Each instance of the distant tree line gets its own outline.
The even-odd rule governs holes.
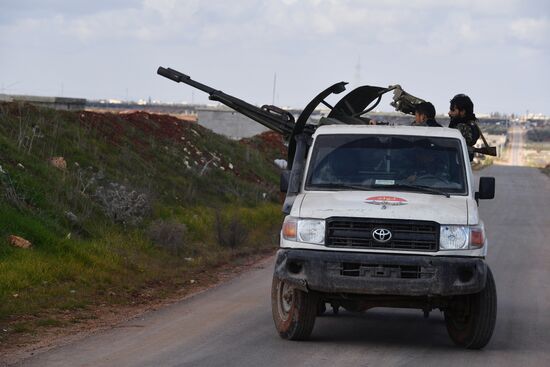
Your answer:
[[[505,135],[507,134],[508,126],[503,124],[499,125],[493,124],[480,124],[480,127],[483,132],[483,133],[493,135]]]
[[[537,128],[531,129],[527,131],[527,136],[528,140],[535,142],[550,142],[550,127],[540,127],[542,128]]]

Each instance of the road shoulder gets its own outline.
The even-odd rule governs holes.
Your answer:
[[[157,298],[148,302],[129,306],[111,305],[100,305],[84,310],[87,316],[82,318],[81,322],[62,327],[53,327],[40,329],[30,335],[25,333],[12,339],[6,343],[0,344],[0,366],[7,366],[21,363],[25,359],[44,353],[54,348],[67,345],[83,339],[89,336],[110,330],[134,319],[177,303],[186,301],[209,290],[220,286],[241,275],[253,270],[267,266],[273,258],[274,250],[260,254],[247,256],[238,264],[227,264],[221,267],[214,272],[197,274],[193,283],[189,287],[181,288],[173,294],[169,294],[162,298]],[[65,312],[63,317],[74,318],[76,312],[83,311]],[[159,289],[151,289],[152,292]]]

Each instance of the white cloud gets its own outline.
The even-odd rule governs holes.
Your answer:
[[[510,73],[511,69],[522,69],[521,80],[538,82],[544,75],[548,60],[549,19],[547,2],[536,0],[455,0],[451,2],[436,0],[241,0],[235,2],[216,0],[96,0],[93,4],[64,0],[0,0],[9,3],[9,10],[0,14],[0,51],[13,57],[0,59],[1,69],[10,70],[14,78],[22,79],[37,60],[47,59],[51,80],[41,82],[46,86],[65,78],[65,91],[69,89],[70,80],[75,80],[84,96],[89,85],[97,85],[96,96],[104,96],[124,83],[136,89],[150,77],[150,83],[140,98],[157,89],[160,96],[173,88],[180,93],[182,87],[160,82],[154,73],[147,74],[160,63],[188,68],[182,70],[198,77],[205,74],[221,87],[230,86],[236,95],[245,97],[248,92],[261,102],[270,99],[272,75],[277,70],[279,88],[286,104],[299,104],[314,91],[335,80],[353,79],[358,56],[363,62],[362,78],[368,83],[401,82],[412,91],[429,85],[452,84],[453,91],[463,85],[473,88],[477,80],[488,80],[476,86],[480,91],[491,83],[490,78],[511,80],[521,73]],[[97,72],[103,79],[80,83],[80,79],[67,76],[68,63]],[[267,98],[258,93],[258,84],[263,84]],[[118,75],[110,74],[113,67],[118,67]],[[236,84],[234,77],[247,75]],[[118,55],[107,60],[104,55]],[[494,90],[489,90],[486,95],[493,96]],[[458,70],[458,76],[448,70]],[[127,74],[128,81],[120,81]]]
[[[471,22],[466,22],[468,23],[464,23],[459,26],[459,33],[461,40],[470,41],[474,41],[478,39],[480,35],[474,30]]]
[[[56,21],[52,22],[50,17],[37,19],[44,26],[69,37],[73,36],[82,41],[113,39],[136,39],[141,41],[169,39],[188,39],[224,43],[229,39],[240,37],[258,42],[274,40],[291,41],[313,39],[317,37],[334,37],[333,41],[339,42],[374,42],[381,44],[395,44],[408,42],[428,37],[433,30],[451,27],[452,39],[470,42],[482,41],[483,37],[478,30],[482,21],[472,22],[468,12],[510,8],[517,4],[516,0],[499,0],[498,6],[495,0],[483,1],[483,6],[472,0],[458,0],[449,5],[437,0],[391,0],[387,2],[347,0],[309,0],[299,1],[285,0],[257,1],[251,0],[239,1],[238,6],[234,2],[216,1],[207,2],[196,0],[143,0],[139,6],[96,11],[90,14],[76,14],[69,17],[61,16],[62,22]],[[519,39],[529,32],[529,26],[521,23],[513,28]],[[441,25],[441,20],[434,14],[439,11],[452,27]]]
[[[520,40],[536,45],[548,44],[550,32],[550,21],[546,18],[522,18],[511,22],[510,29],[514,37]]]

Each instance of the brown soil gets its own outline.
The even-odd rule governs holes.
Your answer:
[[[87,127],[97,131],[114,143],[120,143],[120,138],[126,136],[131,135],[125,133],[128,129],[132,128],[142,132],[146,136],[152,136],[159,140],[165,140],[180,141],[181,137],[187,137],[192,133],[190,129],[199,130],[203,130],[201,126],[187,119],[183,119],[169,115],[148,113],[143,111],[137,111],[125,113],[98,112],[90,111],[82,111],[79,116],[82,124]]]
[[[82,111],[79,115],[79,121],[85,130],[102,138],[114,145],[121,146],[128,143],[138,148],[134,149],[146,159],[150,158],[153,148],[150,141],[178,144],[189,149],[189,160],[199,162],[203,165],[212,160],[212,156],[207,152],[198,151],[196,147],[198,138],[207,134],[207,129],[196,123],[196,118],[187,116],[150,113],[143,111],[122,112]],[[253,174],[244,175],[237,167],[230,169],[229,162],[222,155],[216,154],[220,160],[216,162],[227,171],[251,182],[262,183],[261,178]],[[130,137],[131,141],[122,141]],[[269,187],[269,182],[264,184]]]
[[[278,133],[271,131],[267,131],[251,138],[243,139],[240,141],[244,144],[253,146],[258,149],[264,153],[275,153],[277,156],[277,158],[286,158],[287,154],[287,149],[282,135]]]

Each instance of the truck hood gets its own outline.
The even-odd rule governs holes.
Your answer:
[[[362,192],[352,191],[340,191],[336,192],[305,193],[298,215],[303,218],[354,217],[422,220],[433,221],[443,224],[449,224],[468,225],[468,201],[466,196],[452,196],[448,198],[444,196],[419,193],[388,191],[366,191]]]

